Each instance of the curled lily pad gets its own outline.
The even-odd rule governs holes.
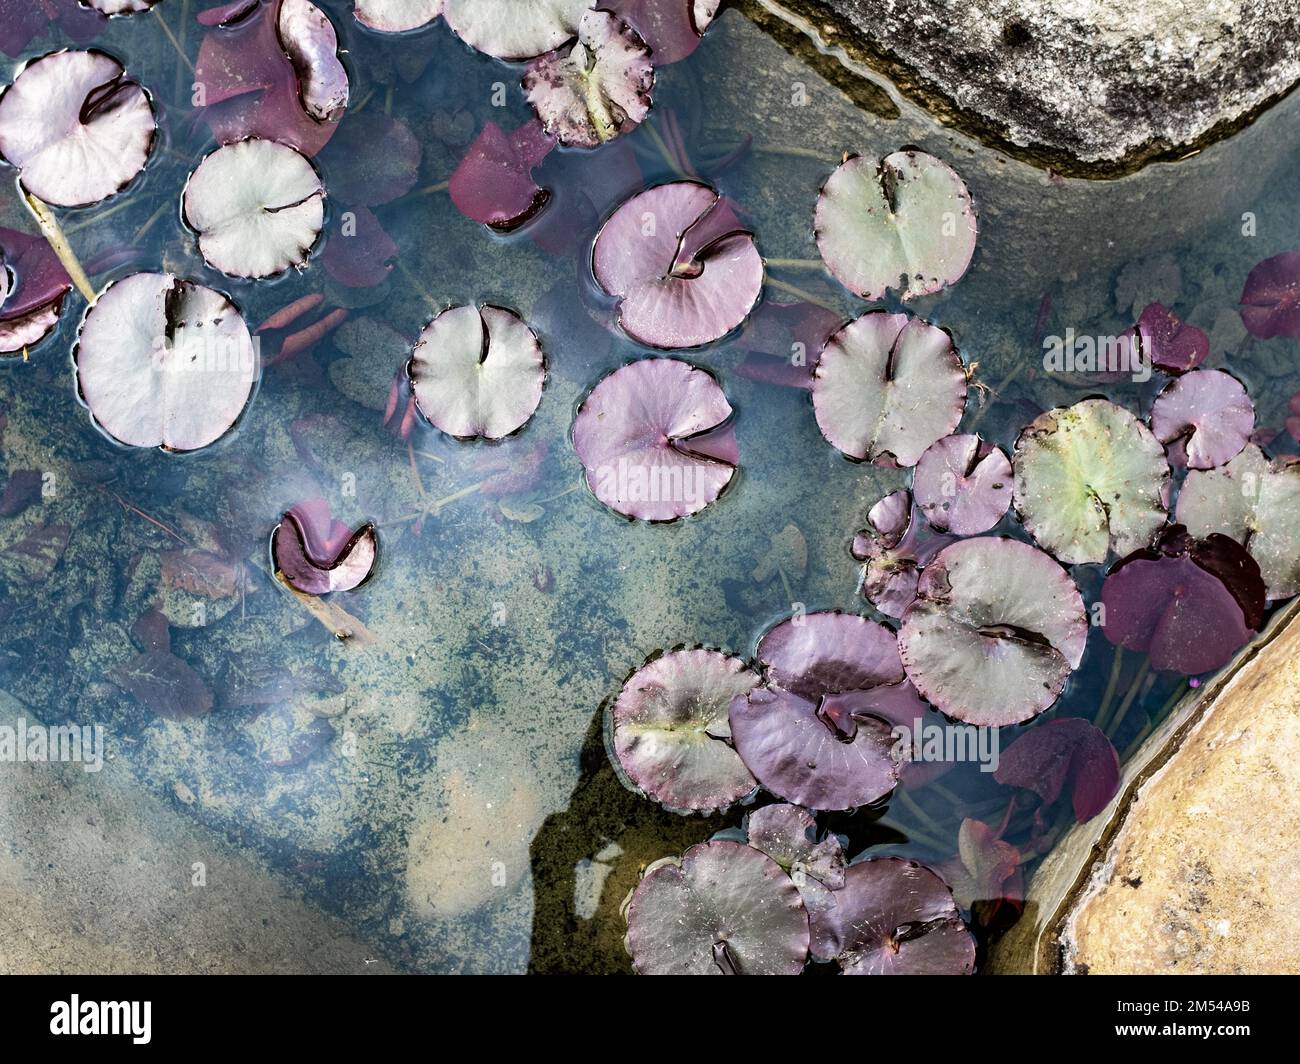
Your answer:
[[[998,783],[1035,791],[1047,805],[1056,801],[1068,781],[1071,785],[1072,802],[1076,818],[1081,822],[1091,819],[1105,808],[1118,790],[1121,781],[1119,757],[1105,733],[1082,718],[1068,717],[1038,723],[1014,740],[1002,755],[994,776]]]
[[[718,13],[721,0],[607,0],[602,6],[617,13],[631,24],[651,47],[654,61],[659,65],[672,64],[688,57],[697,47]]]
[[[1185,324],[1170,310],[1159,303],[1152,303],[1144,309],[1136,326],[1143,350],[1155,367],[1169,373],[1180,374],[1196,368],[1210,354],[1210,339],[1201,329]]]
[[[962,921],[951,891],[937,874],[916,862],[894,857],[866,860],[848,867],[844,888],[833,893],[835,907],[818,916],[818,925],[843,973],[851,975],[970,975],[975,968],[975,940]]]
[[[958,281],[968,269],[975,247],[978,228],[969,192],[959,175],[939,159],[914,149],[904,149],[879,160],[858,156],[847,158],[830,176],[820,192],[815,215],[816,238],[821,256],[834,276],[856,295],[872,300],[879,300],[888,288],[898,289],[904,299],[932,293]]]
[[[1240,301],[1240,312],[1243,323],[1252,336],[1262,339],[1300,336],[1300,251],[1289,251],[1259,262],[1247,277]]]
[[[881,624],[855,614],[827,611],[793,617],[774,626],[758,642],[757,653],[769,683],[806,698],[817,699],[823,695],[869,688],[902,681],[903,673],[894,634]]]
[[[716,380],[705,371],[676,360],[650,358],[631,363],[603,378],[578,408],[572,438],[591,490],[606,505],[625,516],[651,521],[666,521],[698,512],[718,498],[735,474],[739,454],[729,421],[732,409]]]
[[[434,21],[440,16],[445,5],[445,0],[355,0],[354,17],[362,24],[379,32],[396,33],[416,29]]]
[[[1110,550],[1122,555],[1149,544],[1166,519],[1165,494],[1170,473],[1163,449],[1151,432],[1128,411],[1105,399],[1088,399],[1067,408],[1058,408],[1042,414],[1020,433],[1013,454],[1014,504],[1027,530],[1042,547],[1067,564],[1103,562]]]
[[[605,292],[619,299],[619,321],[625,332],[638,342],[667,350],[701,346],[721,338],[743,323],[761,297],[764,269],[753,238],[714,189],[694,181],[677,181],[647,189],[624,202],[606,222],[594,242],[592,263],[595,279]]]
[[[723,810],[753,792],[758,784],[730,744],[729,707],[734,698],[744,696],[758,684],[760,678],[739,659],[708,649],[675,650],[646,664],[628,679],[610,711],[610,744],[619,773],[632,788],[676,812],[711,812]]]
[[[337,34],[328,17],[308,0],[283,0],[278,21],[281,42],[298,76],[300,94],[304,108],[309,116],[319,122],[330,122],[341,118],[349,99],[349,85],[347,73],[339,58]]]
[[[868,526],[856,534],[850,548],[853,558],[865,563],[862,590],[864,597],[886,616],[900,618],[915,598],[920,571],[932,556],[953,540],[951,536],[930,534],[923,528],[910,492],[898,489],[877,501],[868,512]]]
[[[64,300],[73,284],[50,246],[45,240],[10,229],[0,228],[0,355],[16,354],[38,343],[51,333],[57,324]]]
[[[227,296],[210,288],[166,274],[139,273],[109,285],[89,311],[81,327],[75,358],[78,389],[96,423],[110,436],[127,446],[154,447],[177,451],[197,450],[216,441],[232,428],[248,404],[258,373],[258,361],[246,323]]]
[[[974,725],[1000,726],[1020,723],[1049,708],[1060,694],[1070,673],[1080,665],[1087,637],[1087,620],[1081,595],[1067,572],[1048,555],[1023,542],[990,537],[955,542],[939,553],[922,572],[916,600],[905,615],[898,639],[902,662],[910,680],[927,700],[947,715]]]
[[[550,193],[534,182],[531,171],[555,148],[555,141],[545,133],[540,122],[533,119],[509,134],[488,120],[449,180],[449,193],[456,207],[468,217],[499,231],[510,231],[537,215],[549,203]]]
[[[917,504],[925,514],[931,527],[959,535],[975,535],[990,530],[1000,521],[1010,505],[1012,492],[1012,471],[1010,461],[1001,449],[985,443],[976,435],[951,435],[931,445],[920,458],[914,473],[913,491]]]
[[[188,180],[183,197],[184,220],[198,233],[200,251],[208,265],[230,276],[257,279],[270,277],[304,264],[323,226],[325,190],[315,169],[309,161],[291,147],[266,140],[252,139],[218,148],[200,163]]]
[[[649,975],[800,974],[807,960],[809,943],[808,916],[793,881],[771,857],[748,845],[727,840],[717,840],[690,847],[679,860],[665,859],[650,866],[626,903],[626,945],[636,972]]]
[[[948,332],[904,314],[869,312],[843,327],[828,340],[814,373],[813,396],[815,415],[823,436],[840,451],[857,460],[893,459],[899,466],[912,467],[930,445],[955,430],[965,409],[967,386],[965,368]]]
[[[1244,545],[1258,564],[1270,599],[1281,599],[1300,593],[1300,464],[1286,459],[1271,461],[1252,443],[1225,466],[1211,471],[1189,471],[1179,495],[1175,518],[1194,536],[1204,538],[1218,532]]]
[[[0,97],[0,157],[20,170],[22,184],[29,192],[50,204],[66,207],[88,206],[118,192],[143,169],[155,138],[156,124],[149,96],[141,86],[127,77],[124,67],[113,58],[99,51],[60,51],[29,62]]]
[[[557,48],[576,35],[582,17],[592,5],[592,0],[446,0],[443,12],[447,24],[459,37],[476,50],[501,59],[516,61],[534,58]]]
[[[1240,453],[1249,441],[1255,426],[1254,406],[1244,387],[1235,377],[1221,370],[1196,370],[1171,381],[1156,398],[1151,411],[1151,427],[1156,438],[1166,445],[1178,439],[1183,442],[1188,467],[1192,469],[1210,469],[1224,464]]]
[[[1166,531],[1155,546],[1131,553],[1112,568],[1102,588],[1106,636],[1111,642],[1128,649],[1149,653],[1152,668],[1189,675],[1211,671],[1226,663],[1262,625],[1267,591],[1259,567],[1243,546],[1227,536],[1215,533],[1200,541],[1177,524]]]
[[[355,531],[330,517],[327,506],[317,501],[296,506],[285,514],[273,534],[272,551],[275,567],[290,586],[304,594],[321,595],[336,591],[350,591],[364,583],[373,572],[378,546],[376,529],[370,523]]]
[[[538,339],[525,322],[515,312],[488,304],[480,307],[461,305],[442,312],[427,325],[416,344],[408,370],[417,406],[436,428],[458,438],[500,439],[519,430],[528,422],[540,403],[545,377],[544,356]]]
[[[592,9],[582,16],[578,39],[569,50],[542,57],[530,67],[523,80],[524,92],[547,133],[565,146],[594,148],[635,127],[648,115],[654,78],[649,49],[639,35],[618,17],[606,11]]]

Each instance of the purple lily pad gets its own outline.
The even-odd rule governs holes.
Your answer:
[[[617,13],[633,26],[652,48],[652,57],[656,65],[667,65],[683,60],[695,51],[718,12],[721,0],[607,0],[602,6]]]
[[[64,301],[72,286],[71,280],[47,241],[10,229],[0,228],[0,356],[18,353],[38,343],[51,333],[57,324]]]
[[[1171,374],[1180,374],[1196,368],[1210,353],[1210,338],[1201,329],[1185,324],[1173,312],[1159,303],[1151,303],[1143,310],[1136,327],[1144,352],[1156,368]]]
[[[637,342],[662,349],[684,349],[714,342],[740,326],[755,307],[762,293],[764,268],[752,235],[744,229],[729,205],[712,187],[693,181],[678,181],[647,189],[624,202],[607,221],[594,241],[592,262],[595,280],[606,293],[619,299],[619,324]]]
[[[1242,384],[1230,374],[1220,370],[1195,370],[1170,382],[1154,401],[1150,418],[1152,431],[1158,440],[1167,445],[1176,440],[1183,441],[1188,468],[1209,469],[1223,465],[1239,454],[1249,441],[1255,427],[1254,406]]]
[[[968,975],[974,972],[976,943],[961,918],[950,889],[936,873],[914,861],[891,857],[863,861],[847,868],[845,887],[833,893],[835,907],[818,916],[819,929],[845,975]]]
[[[717,840],[690,847],[679,860],[665,859],[650,866],[626,903],[625,912],[628,927],[625,942],[636,972],[649,975],[800,974],[807,960],[809,943],[808,915],[793,881],[772,858],[748,845],[727,840]]]
[[[733,698],[746,696],[758,683],[760,678],[739,659],[708,649],[675,650],[649,662],[628,679],[611,709],[609,720],[610,748],[621,777],[629,787],[675,812],[713,812],[723,810],[755,791],[757,783],[731,745],[728,712]]]
[[[532,120],[508,134],[489,120],[449,179],[449,193],[455,206],[468,217],[501,232],[515,229],[537,215],[549,202],[550,192],[534,183],[531,172],[555,147],[556,142],[545,133],[539,120]]]
[[[904,669],[922,695],[944,714],[980,727],[1018,724],[1046,710],[1060,694],[1070,674],[1081,662],[1089,628],[1082,598],[1070,575],[1047,554],[1019,541],[988,537],[957,542],[943,549],[922,572],[916,600],[905,615],[898,639]]]
[[[978,229],[971,197],[961,177],[941,160],[914,149],[903,149],[880,160],[851,155],[832,173],[821,190],[815,213],[816,238],[820,254],[833,275],[855,295],[878,301],[888,289],[898,289],[904,299],[933,293],[962,279],[973,257]]]
[[[478,307],[463,305],[444,310],[426,326],[415,346],[408,370],[417,407],[436,428],[459,439],[501,439],[521,429],[533,416],[541,400],[545,377],[545,361],[540,343],[530,328],[514,311],[490,305]]]
[[[874,504],[868,513],[868,526],[855,535],[849,550],[855,559],[864,563],[862,595],[886,616],[900,618],[915,599],[921,568],[937,553],[954,540],[952,536],[930,534],[920,520],[910,492],[901,489],[885,496]]]
[[[1247,331],[1256,338],[1263,339],[1278,337],[1300,337],[1300,251],[1288,251],[1262,261],[1253,268],[1247,278],[1240,301],[1240,314]]]
[[[356,0],[354,14],[357,21],[371,29],[387,33],[398,33],[418,29],[436,20],[442,13],[446,0]]]
[[[284,514],[272,537],[272,556],[276,568],[290,586],[304,594],[321,595],[337,591],[352,591],[370,578],[374,569],[378,548],[377,532],[373,525],[367,524],[354,532],[345,525],[330,518],[327,507],[316,501],[296,506]]]
[[[327,244],[321,260],[326,272],[338,282],[350,288],[371,288],[384,282],[392,272],[399,248],[385,230],[373,212],[363,206],[352,210],[354,224],[349,230],[333,235]]]
[[[938,441],[929,447],[921,457],[914,471],[913,491],[916,501],[932,528],[964,536],[981,534],[994,527],[1003,517],[1010,505],[1012,496],[1012,467],[1009,459],[1001,449],[988,444],[975,435],[952,435]]]
[[[58,32],[78,43],[90,42],[104,27],[107,19],[99,13],[83,6],[76,0],[43,0],[39,4],[28,0],[0,0],[0,51],[13,58],[19,57],[32,41],[42,36],[52,24],[57,24]]]
[[[411,190],[418,179],[422,153],[420,142],[406,124],[379,111],[367,111],[355,120],[342,122],[336,135],[321,153],[320,160],[328,178],[329,193],[339,202],[367,207],[383,205],[401,197]]]
[[[525,94],[546,131],[562,145],[592,149],[636,127],[649,113],[654,77],[649,50],[640,36],[616,15],[595,8],[582,16],[578,39],[570,48],[540,58],[532,64],[522,80]]]
[[[649,358],[636,361],[606,376],[592,389],[578,410],[573,429],[574,448],[585,469],[588,485],[601,502],[625,516],[650,521],[668,521],[700,511],[717,499],[733,478],[739,458],[734,432],[728,422],[733,411],[717,381],[705,371],[678,360]]]
[[[792,617],[774,626],[758,641],[757,654],[769,683],[805,698],[816,699],[824,695],[865,689],[901,681],[903,673],[894,633],[884,626],[861,616],[834,611],[827,611]]]
[[[1258,565],[1241,544],[1217,532],[1200,541],[1191,537],[1183,526],[1174,525],[1161,536],[1154,547],[1133,552],[1113,566],[1102,587],[1105,622],[1103,629],[1109,641],[1124,648],[1149,653],[1152,669],[1191,675],[1211,671],[1226,663],[1262,625],[1267,591]]]
[[[479,52],[509,61],[520,61],[534,58],[557,48],[577,34],[580,21],[592,4],[592,0],[444,0],[443,16],[449,27],[466,43]]]
[[[815,304],[803,302],[781,304],[766,302],[749,318],[736,345],[754,357],[748,357],[734,369],[740,375],[759,382],[811,390],[816,362],[829,337],[845,323],[841,314]]]
[[[1014,740],[1002,755],[994,777],[999,783],[1033,791],[1048,805],[1054,802],[1070,781],[1073,807],[1077,821],[1085,822],[1102,812],[1118,790],[1120,783],[1120,762],[1114,747],[1102,731],[1086,720],[1070,717],[1038,723]]]
[[[157,131],[150,97],[140,85],[128,79],[121,63],[99,51],[57,51],[26,64],[13,82],[0,95],[0,157],[20,170],[22,185],[33,195],[50,204],[67,208],[92,205],[120,191],[144,168]]]
[[[856,460],[892,461],[905,468],[915,465],[929,446],[956,430],[965,409],[968,379],[961,359],[948,332],[908,315],[878,311],[865,313],[828,339],[814,374],[813,399],[817,423],[824,437],[841,452]]]
[[[94,421],[110,436],[125,445],[179,451],[197,450],[214,442],[231,430],[248,404],[259,371],[257,355],[243,317],[227,296],[210,288],[166,274],[139,273],[112,284],[100,296],[82,323],[75,355],[77,385]]]

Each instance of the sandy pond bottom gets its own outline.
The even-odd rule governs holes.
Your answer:
[[[582,308],[583,259],[545,253],[526,232],[503,239],[464,219],[438,189],[485,118],[511,128],[527,116],[516,92],[494,108],[494,87],[517,73],[464,48],[439,27],[417,38],[378,42],[357,32],[344,4],[326,4],[350,50],[355,124],[384,109],[415,131],[423,147],[420,189],[376,211],[401,250],[396,271],[376,290],[345,289],[319,268],[259,288],[206,271],[173,206],[205,143],[186,113],[188,77],[154,17],[111,26],[101,39],[170,108],[166,150],[122,203],[63,216],[83,262],[126,245],[142,260],[94,275],[100,285],[134,269],[166,267],[229,291],[253,323],[309,292],[349,309],[349,321],[315,349],[267,369],[249,414],[229,441],[192,458],[118,451],[96,432],[75,399],[69,357],[80,307],[71,303],[56,337],[0,374],[6,470],[39,469],[51,486],[36,506],[0,522],[0,685],[32,720],[103,724],[113,785],[94,800],[134,830],[87,834],[52,861],[30,840],[0,863],[6,890],[40,895],[48,877],[85,879],[85,910],[106,926],[58,962],[27,954],[25,965],[186,969],[192,962],[135,940],[157,926],[128,920],[114,942],[112,896],[192,892],[195,861],[217,885],[225,870],[305,899],[303,935],[288,934],[264,967],[448,972],[628,971],[619,906],[645,864],[740,823],[743,810],[716,819],[674,817],[624,789],[609,768],[601,735],[602,705],[651,653],[680,644],[709,644],[749,657],[760,633],[795,608],[865,610],[848,544],[871,502],[907,481],[903,473],[847,463],[820,438],[805,393],[755,382],[735,371],[746,354],[735,338],[689,356],[717,374],[737,411],[741,476],[715,506],[674,526],[629,524],[590,497],[568,437],[576,404],[604,373],[645,352],[595,326]],[[1281,429],[1297,381],[1294,340],[1251,341],[1234,309],[1250,267],[1300,240],[1300,192],[1280,113],[1194,159],[1103,186],[1051,178],[949,133],[878,85],[855,101],[738,11],[728,10],[690,60],[661,70],[651,121],[627,139],[622,194],[693,168],[742,205],[769,259],[815,259],[810,220],[818,188],[845,151],[884,152],[911,143],[949,159],[966,176],[981,212],[982,249],[964,282],[911,308],[952,331],[979,384],[962,425],[1007,448],[1036,412],[1101,391],[1144,413],[1158,383],[1107,385],[1042,372],[1044,334],[1116,335],[1157,299],[1212,336],[1211,365],[1230,369],[1249,385],[1261,426]],[[422,324],[447,302],[481,300],[512,306],[536,326],[549,357],[549,382],[537,415],[522,434],[496,446],[465,446],[418,426],[407,445],[381,427],[390,378]],[[342,603],[370,635],[342,644],[268,578],[264,544],[284,507],[322,493],[344,520],[378,522],[382,554],[377,577]],[[823,820],[851,839],[850,853],[905,854],[936,865],[952,856],[962,816],[998,820],[1010,793],[971,764],[875,809]],[[1097,634],[1056,712],[1093,718],[1114,674],[1113,741],[1123,753],[1182,689],[1180,679],[1149,675],[1139,654],[1120,661]],[[151,607],[172,621],[172,646],[215,696],[210,714],[163,720],[109,677],[138,652],[131,626]],[[850,316],[864,309],[818,269],[771,268],[766,298],[787,301],[795,288]],[[0,827],[47,816],[8,779],[35,766],[0,765]],[[232,910],[213,907],[192,931],[216,957],[233,948]],[[473,489],[499,470],[529,462],[541,472],[525,491],[503,497]],[[68,545],[49,565],[25,547],[63,525]],[[13,186],[0,190],[0,225],[28,226]],[[1188,173],[1186,214],[1170,213],[1170,172]],[[1099,566],[1074,572],[1089,602],[1101,586]],[[199,33],[162,8],[191,56]],[[583,181],[579,162],[557,159],[554,181]],[[670,113],[686,153],[668,151]],[[64,773],[70,803],[82,782]]]

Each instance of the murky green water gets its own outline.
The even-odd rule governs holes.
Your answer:
[[[6,468],[43,471],[52,487],[36,507],[0,523],[0,684],[45,721],[103,722],[114,768],[281,872],[397,967],[420,971],[627,971],[618,907],[644,865],[740,821],[675,817],[623,789],[607,765],[600,706],[654,650],[698,642],[750,656],[759,634],[794,607],[866,610],[848,545],[871,503],[907,476],[845,461],[820,438],[806,393],[755,382],[735,372],[745,353],[734,339],[687,356],[717,373],[736,409],[742,472],[730,491],[698,517],[669,526],[631,525],[593,501],[567,437],[577,403],[602,374],[645,352],[597,327],[583,309],[584,258],[547,254],[527,231],[503,238],[462,217],[441,187],[485,118],[511,129],[528,118],[514,69],[469,51],[442,28],[389,41],[359,32],[345,3],[325,3],[349,52],[354,124],[382,110],[406,122],[424,147],[418,190],[375,211],[400,248],[398,267],[382,287],[362,293],[337,285],[320,266],[269,284],[234,283],[205,268],[178,214],[184,178],[210,144],[190,108],[190,76],[159,21],[192,59],[201,32],[179,0],[153,14],[114,22],[98,41],[153,91],[165,114],[165,142],[137,187],[104,205],[60,217],[97,286],[138,269],[166,268],[229,291],[252,324],[311,292],[349,311],[348,323],[311,351],[271,366],[239,431],[209,451],[186,457],[120,451],[94,429],[74,396],[70,352],[81,307],[73,295],[57,335],[0,374]],[[818,188],[844,151],[885,152],[913,142],[951,161],[970,182],[983,228],[975,266],[958,286],[909,308],[952,331],[982,386],[962,422],[1008,450],[1035,413],[1100,390],[1042,372],[1043,334],[1119,334],[1155,299],[1212,334],[1212,359],[1248,382],[1262,426],[1280,429],[1297,379],[1294,340],[1250,341],[1233,309],[1251,265],[1300,241],[1300,202],[1289,103],[1234,140],[1187,161],[1106,185],[1060,180],[998,156],[936,126],[905,101],[865,111],[738,11],[728,10],[688,61],[660,70],[652,119],[619,146],[618,166],[558,153],[539,172],[565,210],[564,189],[597,183],[610,200],[692,170],[742,205],[768,259],[815,260],[810,218]],[[422,324],[446,303],[486,300],[517,309],[538,329],[549,358],[549,381],[539,412],[521,435],[496,446],[459,444],[418,426],[407,445],[381,426],[390,379]],[[343,604],[374,638],[341,643],[268,576],[265,539],[287,505],[321,492],[345,521],[376,520],[383,544],[378,576]],[[905,853],[934,864],[951,857],[963,815],[999,822],[1011,792],[967,764],[928,787],[899,791],[886,808],[821,819],[851,839],[850,853]],[[1113,648],[1096,634],[1056,713],[1096,717],[1102,704],[1118,750],[1130,749],[1184,687],[1130,655],[1115,672]],[[216,696],[211,714],[182,722],[161,721],[106,677],[137,651],[130,628],[142,611],[159,604],[173,621],[172,646]],[[818,270],[795,264],[771,268],[767,299],[812,298],[851,316],[864,308]],[[48,575],[25,564],[12,547],[50,525],[68,527],[67,548]],[[542,448],[539,481],[503,498],[469,489]],[[759,581],[754,570],[790,524],[808,544],[805,571],[783,554],[781,571]],[[31,229],[9,175],[0,194],[0,224]],[[1159,384],[1106,386],[1115,399],[1144,412]],[[284,681],[270,705],[235,705],[241,686]],[[1074,570],[1089,603],[1100,589],[1100,566]],[[1015,815],[1006,835],[1028,848],[1032,811]],[[205,549],[203,584],[176,574]],[[332,203],[331,235],[346,204]],[[1283,433],[1273,452],[1297,449]]]

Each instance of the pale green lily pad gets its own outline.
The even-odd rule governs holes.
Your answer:
[[[1091,399],[1043,413],[1021,432],[1014,451],[1014,505],[1028,531],[1040,545],[1067,564],[1104,562],[1111,549],[1121,557],[1148,545],[1167,518],[1165,498],[1170,471],[1163,449],[1150,430],[1128,411],[1105,399]]]
[[[1251,444],[1226,465],[1209,471],[1190,470],[1181,490],[1176,511],[1177,519],[1194,537],[1203,538],[1213,533],[1225,534],[1245,546],[1258,564],[1270,599],[1276,600],[1300,593],[1300,463],[1277,460],[1270,462],[1257,446]]]

